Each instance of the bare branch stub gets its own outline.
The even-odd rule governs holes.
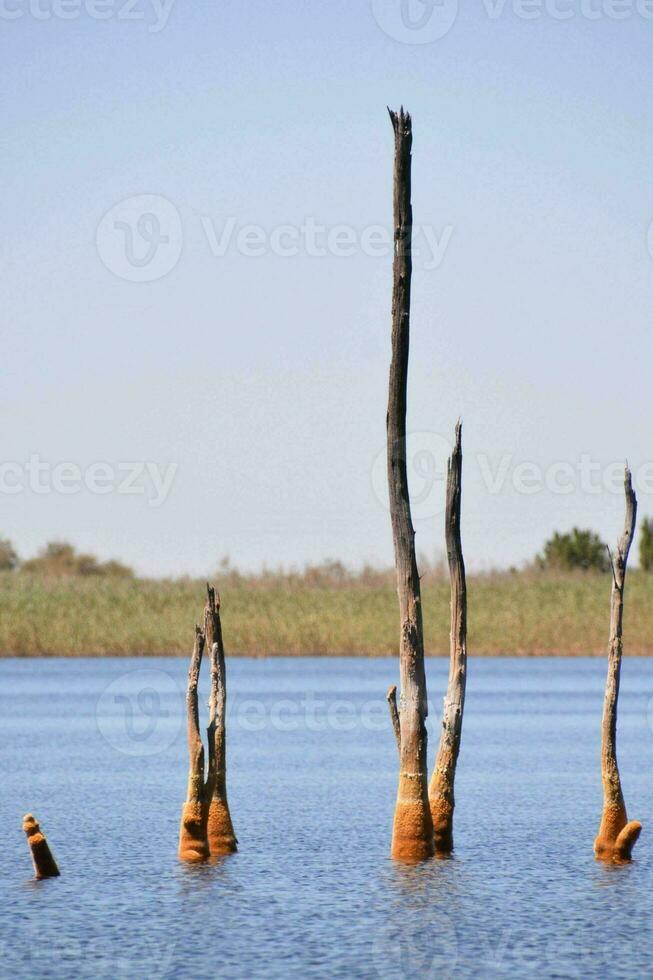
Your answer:
[[[400,720],[397,705],[397,689],[396,685],[391,685],[386,696],[389,708],[391,720],[400,757],[401,757],[401,735]]]
[[[393,828],[392,855],[397,860],[418,861],[432,856],[434,847],[431,814],[428,802],[427,747],[427,704],[420,583],[416,558],[406,465],[406,420],[412,269],[412,235],[413,217],[411,200],[412,118],[403,108],[397,113],[389,110],[394,132],[394,170],[393,193],[394,247],[392,310],[392,345],[387,418],[387,457],[390,511],[393,535],[400,615],[400,773]]]
[[[462,426],[460,422],[456,426],[454,450],[448,464],[445,517],[445,531],[451,588],[450,664],[448,684],[444,705],[441,736],[436,761],[429,788],[429,798],[433,822],[436,855],[449,855],[453,849],[454,782],[461,741],[467,670],[467,600],[466,579],[461,536],[462,467]]]
[[[617,715],[623,647],[623,615],[625,584],[628,558],[635,531],[637,511],[637,500],[632,485],[631,471],[626,466],[625,475],[625,486],[626,509],[624,530],[619,540],[615,554],[611,556],[612,575],[610,630],[608,653],[608,665],[602,721],[601,760],[603,791],[603,808],[600,828],[594,843],[594,853],[598,859],[617,863],[628,862],[642,829],[638,821],[628,821],[627,812],[622,790],[616,750]]]

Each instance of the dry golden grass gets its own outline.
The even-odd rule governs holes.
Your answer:
[[[6,656],[187,655],[192,647],[194,621],[202,616],[205,582],[187,579],[158,581],[103,577],[44,578],[25,573],[1,573],[0,578],[0,652]],[[223,625],[227,652],[233,655],[396,655],[398,636],[398,607],[391,574],[367,571],[359,576],[313,573],[307,575],[269,574],[247,578],[229,570],[217,584],[221,587]],[[610,575],[520,572],[469,577],[469,647],[471,655],[604,655],[608,639]],[[653,654],[653,576],[635,571],[628,575],[625,620],[625,649],[628,656]],[[446,577],[430,572],[422,584],[427,652],[436,655],[448,654],[449,586]]]

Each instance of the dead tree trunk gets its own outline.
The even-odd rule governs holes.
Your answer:
[[[209,705],[209,724],[207,732],[209,751],[208,777],[205,790],[207,806],[207,833],[210,852],[212,857],[237,851],[237,840],[234,833],[227,799],[226,776],[226,691],[225,658],[220,617],[220,601],[213,588],[207,585],[207,598],[205,610],[205,636],[211,659],[211,691]]]
[[[400,860],[422,860],[433,855],[433,828],[427,793],[427,705],[420,584],[416,559],[406,466],[406,414],[412,263],[411,152],[412,148],[412,120],[402,107],[398,114],[389,110],[395,137],[394,175],[394,249],[392,316],[392,358],[390,371],[387,422],[387,452],[390,512],[393,532],[401,626],[400,639],[400,774],[393,829],[392,856]]]
[[[627,813],[622,791],[616,749],[617,712],[623,647],[622,641],[624,591],[628,557],[635,530],[637,510],[637,500],[633,489],[631,473],[627,466],[625,473],[626,514],[624,531],[618,543],[615,557],[610,555],[613,579],[611,595],[611,609],[608,666],[602,721],[602,737],[601,756],[603,791],[603,808],[601,824],[594,845],[595,855],[598,859],[620,863],[630,860],[633,848],[639,837],[642,827],[638,821],[628,822]]]
[[[450,666],[447,692],[444,703],[442,730],[437,757],[429,788],[429,799],[434,829],[436,855],[448,855],[453,849],[454,781],[461,740],[466,684],[467,660],[466,638],[467,626],[467,603],[465,569],[461,541],[462,445],[462,427],[458,422],[454,450],[448,464],[445,529],[451,588]]]
[[[60,872],[48,844],[47,840],[41,831],[40,826],[32,814],[28,812],[23,819],[23,829],[26,834],[31,853],[36,880],[59,876]]]
[[[224,649],[219,611],[220,603],[213,588],[207,584],[207,599],[205,607],[204,630],[196,626],[195,643],[188,675],[187,704],[187,723],[189,754],[189,771],[187,797],[182,812],[179,846],[179,859],[188,862],[199,862],[211,857],[236,852],[237,845],[227,801],[226,782],[226,675]],[[198,686],[203,653],[206,646],[210,650],[211,673],[211,690],[209,703],[208,748],[208,765],[205,779],[205,754],[199,725]]]
[[[187,731],[189,751],[189,770],[186,800],[182,810],[179,845],[179,859],[188,862],[198,862],[206,860],[209,856],[209,850],[207,838],[207,817],[204,790],[204,748],[199,727],[198,688],[199,677],[206,637],[200,627],[195,627],[195,641],[189,671],[186,701],[187,709]]]

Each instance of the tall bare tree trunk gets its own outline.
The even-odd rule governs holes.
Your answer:
[[[226,685],[225,658],[220,617],[220,601],[212,587],[207,584],[207,598],[205,610],[205,636],[211,659],[211,690],[209,706],[209,725],[207,730],[209,751],[208,780],[205,789],[207,808],[207,833],[210,852],[212,857],[237,851],[237,840],[235,836],[227,800],[226,777]]]
[[[637,510],[637,500],[632,485],[631,473],[627,466],[625,473],[626,514],[624,531],[618,543],[615,557],[610,556],[613,576],[607,677],[603,710],[601,758],[603,790],[603,808],[601,824],[594,845],[595,856],[601,860],[617,862],[629,861],[634,846],[641,832],[641,824],[636,821],[628,822],[627,813],[622,791],[616,749],[617,712],[623,647],[622,638],[624,591],[628,557],[635,530]]]
[[[41,831],[40,826],[32,814],[28,812],[23,819],[23,829],[26,834],[31,853],[36,879],[42,879],[59,876],[60,872],[48,844],[47,840]]]
[[[400,645],[400,774],[393,829],[392,855],[395,859],[412,861],[425,859],[433,855],[433,828],[427,793],[427,705],[420,584],[416,560],[406,464],[406,412],[412,266],[411,157],[412,143],[412,120],[402,107],[398,114],[389,110],[395,137],[394,180],[394,247],[392,318],[392,359],[390,371],[387,424],[388,482],[401,622]]]
[[[460,421],[456,428],[455,447],[448,463],[445,526],[446,541],[451,585],[450,667],[447,693],[444,702],[442,729],[437,757],[429,788],[429,799],[434,829],[436,855],[448,855],[453,849],[454,781],[461,740],[466,685],[467,659],[466,637],[467,629],[467,603],[465,570],[461,538],[462,453],[462,427]]]
[[[207,815],[204,794],[204,748],[199,727],[198,688],[199,677],[205,643],[205,636],[200,626],[195,627],[195,641],[189,670],[186,702],[187,708],[187,731],[189,751],[189,773],[186,799],[182,811],[179,845],[179,859],[188,862],[198,862],[206,860],[209,856],[206,822]]]

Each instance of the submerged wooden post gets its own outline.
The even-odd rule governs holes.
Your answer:
[[[209,705],[209,724],[207,732],[209,751],[208,777],[205,789],[205,797],[207,808],[207,833],[209,849],[212,857],[237,851],[237,842],[232,823],[227,799],[226,778],[226,690],[225,657],[220,618],[220,600],[211,586],[207,585],[207,599],[205,609],[205,634],[211,660],[211,691]]]
[[[642,827],[638,821],[628,821],[627,813],[622,791],[616,749],[617,712],[623,647],[622,642],[624,591],[628,557],[635,530],[637,510],[637,500],[632,485],[631,471],[626,466],[625,475],[626,512],[624,532],[619,540],[615,556],[610,555],[613,579],[611,594],[611,610],[607,676],[602,721],[601,761],[603,789],[603,811],[599,831],[594,843],[595,858],[618,863],[631,860],[632,850],[639,837]]]
[[[194,647],[189,670],[187,696],[187,725],[189,752],[189,770],[187,794],[182,811],[179,845],[179,859],[188,862],[201,862],[211,857],[236,852],[237,845],[227,801],[226,780],[226,677],[224,649],[219,611],[220,603],[213,588],[208,584],[204,618],[204,629],[196,625]],[[205,757],[199,722],[198,686],[203,653],[207,646],[210,654],[211,672],[211,690],[209,703],[208,748],[208,765],[205,779]]]
[[[448,463],[445,522],[446,541],[451,587],[450,667],[447,692],[444,702],[442,729],[437,757],[429,788],[429,799],[434,829],[436,855],[448,855],[453,849],[454,780],[461,741],[467,670],[467,603],[465,569],[461,538],[462,452],[462,427],[460,421],[456,427],[455,447]]]
[[[40,826],[32,814],[28,812],[23,819],[23,829],[26,834],[31,853],[36,880],[59,876],[60,872],[48,844],[47,840],[41,831]]]
[[[411,180],[412,123],[410,115],[401,108],[399,114],[389,110],[395,137],[393,205],[394,215],[394,250],[392,316],[392,358],[390,371],[387,422],[387,454],[390,512],[392,525],[401,623],[400,642],[400,771],[392,840],[392,855],[395,859],[411,861],[422,860],[434,855],[433,828],[427,793],[427,705],[420,584],[416,559],[406,464],[406,414],[412,263],[412,227]]]
[[[189,752],[189,770],[186,800],[182,809],[179,843],[179,859],[192,863],[206,860],[210,856],[207,838],[207,815],[204,797],[204,750],[199,725],[198,692],[199,677],[205,643],[205,635],[200,627],[196,625],[194,646],[189,671],[186,701],[187,713],[187,732]]]

